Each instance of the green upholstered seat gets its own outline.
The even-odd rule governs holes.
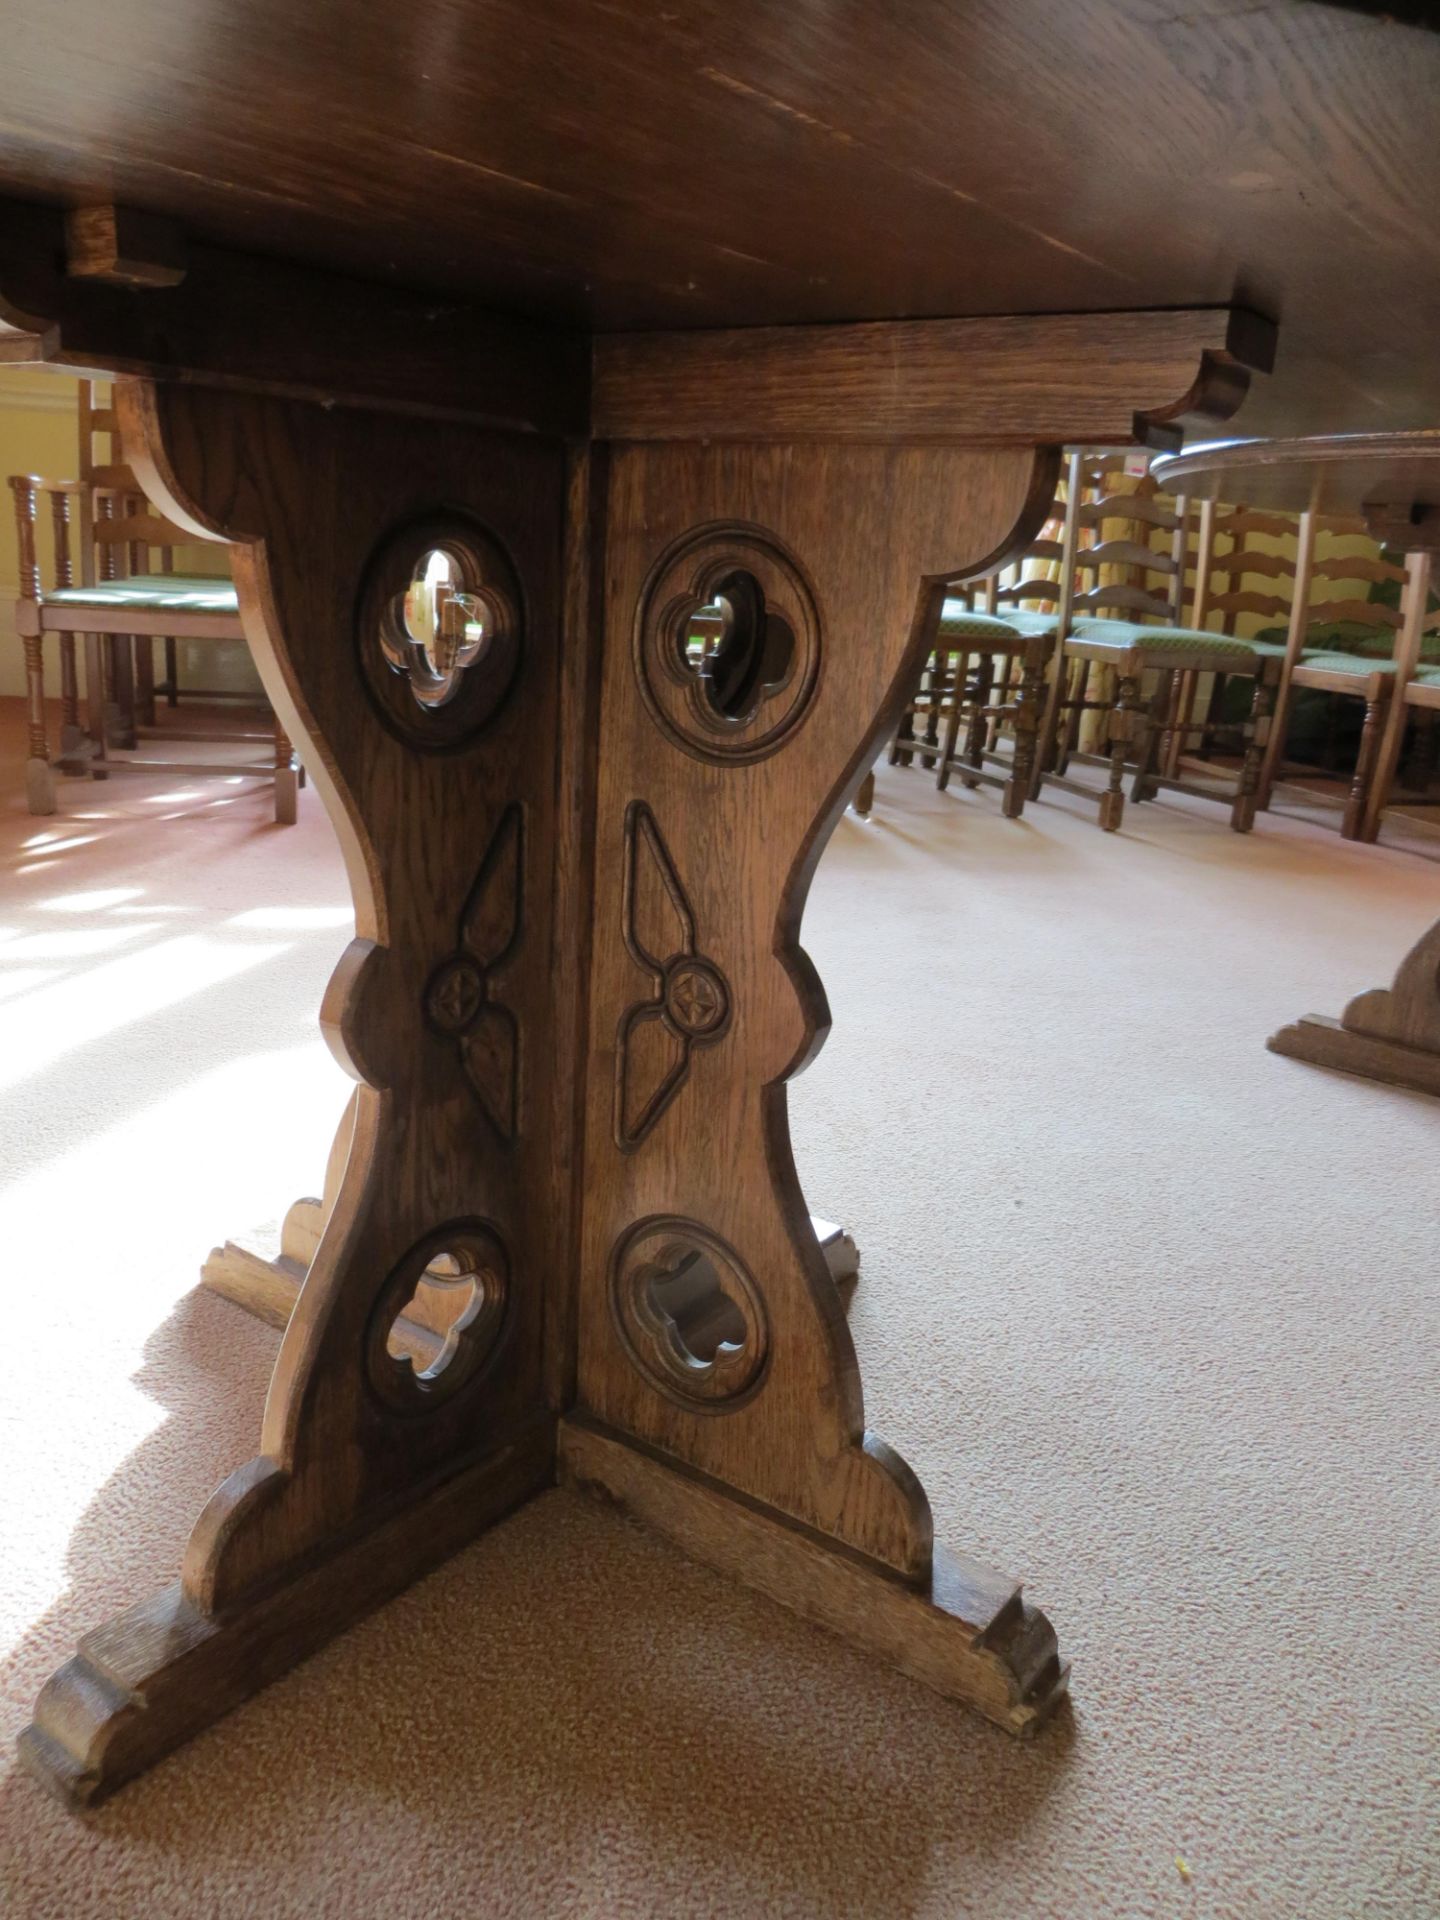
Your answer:
[[[112,609],[146,607],[172,612],[238,614],[238,593],[231,580],[202,576],[154,574],[128,577],[87,586],[64,588],[46,592],[42,597],[44,605],[85,608]]]
[[[1254,668],[1257,658],[1256,650],[1249,641],[1202,630],[1150,625],[1144,623],[1083,616],[1075,622],[1074,633],[1076,639],[1092,644],[1112,645],[1118,650],[1139,646],[1152,656],[1163,656],[1167,653],[1188,654],[1203,649],[1221,663],[1233,662],[1236,668]]]
[[[1053,613],[1016,608],[1003,615],[1006,624],[1026,638],[1053,638],[1058,630],[1058,615]]]
[[[1393,659],[1380,659],[1322,648],[1307,648],[1302,652],[1301,664],[1329,672],[1352,675],[1358,678],[1367,678],[1377,673],[1392,675],[1396,669]]]
[[[948,641],[970,640],[984,643],[986,639],[1006,641],[1014,638],[1014,628],[1001,618],[967,609],[961,602],[948,601],[944,603],[938,630],[939,638]]]
[[[1429,686],[1440,686],[1440,665],[1420,665],[1412,675],[1412,681]]]

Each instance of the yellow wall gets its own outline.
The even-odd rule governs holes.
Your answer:
[[[0,481],[13,474],[32,473],[51,480],[76,478],[78,449],[78,381],[47,369],[0,366]],[[22,648],[14,628],[13,603],[18,593],[19,569],[17,535],[12,493],[6,485],[0,503],[0,695],[17,695],[24,691]],[[243,646],[181,642],[180,682],[259,692],[259,680]],[[227,574],[228,556],[224,546],[199,544],[175,551],[176,568],[187,573]],[[37,523],[37,543],[44,582],[53,580],[51,523],[48,509],[42,502]],[[58,659],[53,641],[46,644],[47,691],[58,693]]]

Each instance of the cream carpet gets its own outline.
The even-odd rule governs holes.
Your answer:
[[[599,1509],[550,1493],[85,1821],[65,1815],[22,1775],[0,1784],[0,1908],[6,1916],[844,1916],[1428,1920],[1440,1912],[1437,1819],[1437,1105],[1276,1059],[1261,1044],[1275,1025],[1379,982],[1440,907],[1440,869],[1404,852],[1349,847],[1312,825],[1271,819],[1245,841],[1200,803],[1153,804],[1110,839],[1068,798],[1003,823],[992,796],[936,796],[923,774],[882,771],[873,825],[845,819],[815,883],[806,936],[835,1008],[832,1042],[792,1098],[806,1196],[857,1233],[865,1261],[852,1315],[873,1425],[901,1447],[929,1485],[939,1534],[1023,1576],[1074,1663],[1072,1713],[1024,1747]],[[85,1627],[172,1578],[190,1520],[219,1476],[252,1454],[274,1335],[192,1288],[213,1241],[271,1228],[291,1196],[315,1188],[347,1085],[315,1034],[315,1007],[349,925],[340,860],[312,792],[287,833],[256,787],[66,784],[56,821],[24,815],[11,710],[0,825],[11,861],[0,917],[5,1372],[0,1529],[7,1747],[41,1682]]]

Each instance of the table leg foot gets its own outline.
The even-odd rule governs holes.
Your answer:
[[[1277,1031],[1266,1043],[1272,1052],[1427,1094],[1440,1094],[1440,927],[1439,923],[1420,938],[1401,964],[1390,988],[1363,992],[1348,1003],[1339,1021],[1313,1013]]]
[[[18,1745],[23,1762],[39,1781],[73,1807],[92,1807],[432,1568],[554,1480],[554,1427],[541,1417],[475,1462],[448,1476],[317,1565],[297,1569],[280,1585],[217,1615],[196,1604],[179,1581],[83,1637],[77,1653],[47,1683]]]
[[[560,1483],[610,1502],[674,1542],[688,1555],[759,1591],[1020,1736],[1033,1734],[1066,1695],[1068,1675],[1048,1620],[1022,1600],[1019,1586],[980,1563],[937,1547],[924,1577],[910,1584],[840,1548],[832,1537],[758,1504],[658,1451],[578,1414],[560,1422],[559,1454]]]

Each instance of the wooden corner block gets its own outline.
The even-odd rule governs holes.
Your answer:
[[[962,1701],[1014,1735],[1033,1735],[1068,1691],[1068,1667],[1060,1661],[1054,1633],[1044,1615],[1023,1601],[1018,1585],[975,1560],[936,1549],[929,1579],[916,1586],[831,1539],[580,1413],[562,1418],[559,1434],[560,1483],[604,1498],[670,1539],[686,1554],[751,1587],[852,1642],[945,1696]]]
[[[131,288],[160,288],[178,286],[185,278],[187,263],[183,233],[176,224],[163,218],[109,204],[70,209],[65,216],[66,271],[73,278],[96,279]]]

